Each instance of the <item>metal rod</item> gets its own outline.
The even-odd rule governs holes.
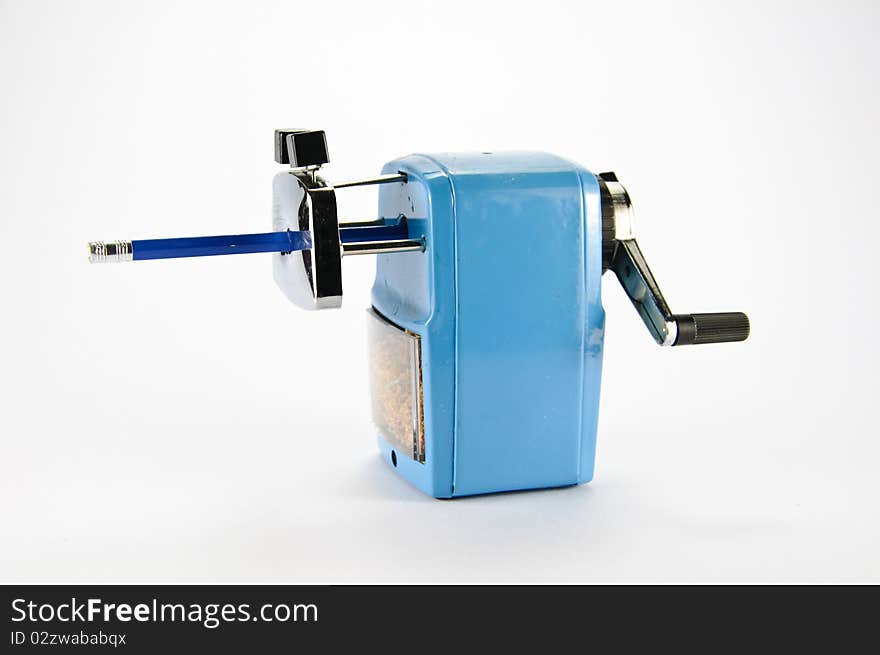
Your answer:
[[[385,254],[390,253],[415,252],[416,251],[423,252],[425,249],[425,242],[423,238],[420,239],[406,239],[379,241],[374,241],[352,242],[342,244],[343,255]]]
[[[408,174],[400,172],[399,173],[383,175],[371,178],[332,184],[333,188],[336,189],[359,186],[363,186],[401,182],[406,183]]]

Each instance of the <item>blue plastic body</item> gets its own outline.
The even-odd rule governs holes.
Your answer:
[[[378,213],[381,217],[408,216],[409,237],[426,237],[426,252],[378,256],[372,306],[389,321],[420,336],[425,435],[425,463],[401,455],[379,434],[379,446],[388,464],[423,492],[441,498],[514,490],[566,486],[589,481],[593,475],[604,334],[604,312],[600,299],[602,269],[600,192],[594,175],[578,165],[546,153],[496,153],[413,155],[387,163],[382,173],[406,172],[408,183],[381,187]]]

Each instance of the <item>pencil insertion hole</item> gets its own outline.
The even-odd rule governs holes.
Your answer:
[[[397,457],[396,453],[393,449],[391,452],[391,461],[393,466],[397,468]]]

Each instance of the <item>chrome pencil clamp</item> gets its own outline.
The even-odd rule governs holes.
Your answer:
[[[336,188],[319,175],[320,167],[329,161],[325,132],[294,129],[277,129],[275,133],[275,162],[281,164],[289,164],[292,170],[277,174],[273,181],[273,230],[278,231],[300,231],[311,235],[310,245],[298,251],[274,253],[273,258],[273,275],[276,282],[291,302],[304,309],[319,309],[338,308],[342,303],[342,273],[341,260],[344,255],[401,252],[424,249],[424,241],[401,238],[371,239],[370,228],[387,228],[383,220],[340,224],[337,213]],[[406,175],[394,175],[341,184],[338,188],[385,183],[404,183]],[[364,240],[341,243],[340,228],[365,230],[361,234]],[[396,236],[406,237],[405,224]]]
[[[340,222],[337,211],[336,189],[378,184],[406,183],[406,175],[402,173],[344,182],[333,186],[318,173],[329,160],[325,131],[318,130],[279,129],[274,132],[275,162],[290,166],[290,170],[277,173],[273,181],[272,232],[268,233],[133,241],[93,242],[89,243],[89,261],[97,263],[265,252],[273,252],[273,275],[276,282],[291,302],[307,310],[338,308],[342,302],[342,258],[346,255],[398,253],[425,250],[425,239],[421,236],[409,237],[406,216],[366,221]]]

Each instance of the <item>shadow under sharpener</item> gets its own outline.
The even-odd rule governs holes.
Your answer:
[[[589,481],[593,475],[605,316],[600,299],[602,264],[600,188],[590,172],[556,156],[531,153],[466,155],[413,155],[386,164],[383,173],[406,172],[408,182],[380,188],[380,217],[407,216],[411,234],[425,235],[426,251],[378,256],[369,322],[372,410],[383,458],[402,476],[425,493],[441,498],[524,489],[567,486]]]

